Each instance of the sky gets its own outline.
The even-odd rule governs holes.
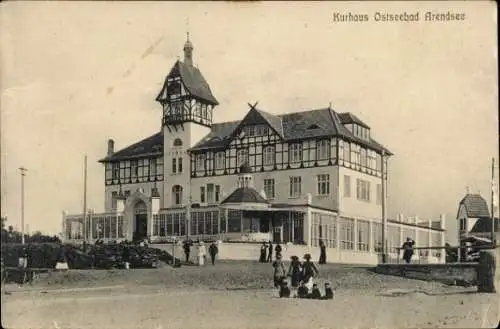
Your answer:
[[[108,138],[115,139],[115,149],[119,149],[159,131],[161,123],[161,107],[155,100],[165,78],[176,59],[180,58],[188,29],[194,46],[194,59],[220,103],[215,112],[215,122],[240,120],[248,110],[248,102],[258,102],[261,109],[275,114],[331,106],[336,110],[353,112],[372,127],[372,136],[396,154],[389,161],[388,208],[390,218],[399,214],[436,219],[441,212],[447,215],[448,240],[455,241],[458,203],[469,185],[471,192],[479,192],[489,201],[491,197],[491,159],[498,156],[498,121],[496,9],[494,2],[344,2],[265,3],[231,2],[200,3],[150,2],[20,2],[3,2],[0,8],[1,74],[1,211],[11,224],[20,228],[21,206],[21,180],[18,167],[25,166],[28,170],[25,180],[25,221],[31,229],[55,234],[61,231],[62,210],[79,214],[83,208],[83,158],[88,154],[88,206],[102,212],[104,204],[104,168],[96,161],[105,156]],[[465,13],[465,21],[439,22],[374,22],[373,15],[377,12],[407,13],[434,11]],[[370,22],[332,22],[334,12],[370,15]]]

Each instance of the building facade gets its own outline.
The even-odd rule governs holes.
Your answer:
[[[460,245],[464,245],[466,240],[471,237],[480,238],[485,238],[491,240],[496,240],[495,234],[492,237],[492,217],[487,202],[479,193],[475,194],[467,192],[463,199],[460,201],[457,214],[458,228],[458,239]],[[495,218],[495,232],[498,232],[499,219]]]
[[[382,248],[382,207],[384,199],[382,184],[388,177],[388,160],[393,154],[374,139],[370,126],[351,113],[337,111],[330,106],[306,111],[276,115],[263,110],[256,104],[249,104],[247,112],[240,121],[214,123],[218,102],[201,72],[193,63],[193,46],[188,36],[184,49],[184,61],[178,60],[167,75],[163,86],[156,99],[162,107],[162,130],[153,135],[121,150],[114,151],[114,141],[109,140],[107,156],[101,160],[105,168],[105,214],[89,213],[85,221],[81,215],[65,215],[63,223],[67,239],[82,238],[84,229],[87,239],[137,239],[146,237],[158,241],[190,236],[195,238],[231,241],[271,241],[314,247],[323,239],[328,248],[376,255]],[[438,228],[389,220],[388,229],[388,248],[393,251],[403,243],[402,234],[416,238],[420,231],[437,236],[434,243],[444,244],[442,227]]]

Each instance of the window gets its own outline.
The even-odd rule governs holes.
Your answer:
[[[343,158],[344,156],[344,161],[349,162],[351,161],[351,151],[350,143],[345,142],[344,145],[344,151]]]
[[[217,154],[216,152],[215,163],[215,169],[224,169],[225,167],[225,156],[224,152],[218,152]]]
[[[119,176],[120,170],[119,163],[113,163],[112,166],[112,173],[113,179],[117,179],[121,178]]]
[[[246,163],[247,165],[248,163],[248,153],[247,149],[241,149],[237,151],[237,166],[239,167]]]
[[[377,184],[377,194],[376,198],[377,197],[376,201],[377,205],[383,204],[382,203],[382,186],[381,184]]]
[[[172,187],[172,201],[173,205],[180,205],[182,204],[183,194],[182,196],[183,190],[183,189],[180,185],[176,185]]]
[[[115,191],[113,191],[111,197],[112,195],[111,200],[111,208],[112,210],[116,210],[117,208],[117,192]]]
[[[200,189],[200,201],[201,203],[205,203],[206,198],[205,195],[205,186],[201,186]]]
[[[353,144],[350,145],[351,149],[351,162],[355,164],[360,164],[360,149],[359,145]]]
[[[360,160],[361,166],[366,167],[367,167],[367,150],[363,148],[361,148],[360,151]]]
[[[203,154],[197,154],[196,157],[196,170],[204,170],[205,166],[205,155]]]
[[[300,176],[296,176],[294,177],[290,177],[290,197],[294,198],[296,197],[300,197],[301,193],[301,178]]]
[[[137,160],[133,160],[130,162],[131,168],[131,176],[132,178],[136,178],[138,175],[138,162]]]
[[[302,161],[302,144],[295,143],[297,144],[291,144],[289,148],[289,156],[290,162],[298,162]]]
[[[328,140],[319,140],[321,141],[317,141],[316,145],[317,151],[316,156],[317,154],[317,160],[322,160],[329,159],[330,155],[329,156],[330,146],[330,141]]]
[[[220,185],[216,185],[215,188],[215,202],[219,202],[220,200]]]
[[[370,200],[370,182],[359,179],[357,179],[357,198],[358,200],[367,201],[369,202]]]
[[[150,167],[150,175],[154,177],[155,175],[156,177],[157,168],[157,164],[156,159],[150,159],[149,165]]]
[[[344,175],[344,197],[350,197],[351,195],[351,187],[350,176],[346,175]]]
[[[183,159],[184,158],[180,157],[178,159],[178,173],[182,173],[183,171]]]
[[[207,188],[206,186],[207,192],[207,203],[212,204],[214,203],[214,184],[207,184]]]
[[[273,179],[264,179],[264,190],[267,199],[274,199],[275,197],[275,180]]]
[[[177,160],[178,159],[174,158],[172,160],[172,173],[174,173],[174,175],[177,171]]]
[[[176,147],[182,146],[183,144],[182,140],[178,138],[176,138],[173,143],[173,146]]]
[[[359,251],[369,251],[369,237],[370,233],[369,228],[369,222],[367,221],[362,220],[358,220],[357,224],[357,228],[358,232],[357,231],[358,237],[358,246],[357,246]]]
[[[264,148],[263,157],[263,165],[274,165],[275,161],[275,154],[274,147],[272,146],[268,146]]]
[[[329,174],[320,174],[318,175],[317,176],[317,194],[320,195],[329,195],[329,189],[330,185],[329,178]]]
[[[354,248],[354,220],[351,218],[340,218],[340,249],[353,250]]]

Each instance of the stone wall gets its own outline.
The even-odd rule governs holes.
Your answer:
[[[452,263],[448,264],[381,264],[377,265],[376,270],[377,273],[390,275],[401,276],[414,279],[439,281],[445,283],[452,283],[461,284],[476,285],[477,283],[476,271],[477,263]]]

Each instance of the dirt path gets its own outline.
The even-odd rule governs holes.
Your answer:
[[[421,293],[412,293],[408,290],[385,290],[386,297],[375,291],[345,290],[337,291],[334,301],[320,301],[276,298],[273,290],[224,291],[218,290],[175,290],[158,286],[126,287],[86,290],[42,294],[38,292],[14,293],[5,297],[2,314],[4,327],[15,328],[166,328],[351,328],[373,328],[444,327],[467,328],[495,327],[498,321],[498,296],[472,293],[441,294],[434,296]]]

